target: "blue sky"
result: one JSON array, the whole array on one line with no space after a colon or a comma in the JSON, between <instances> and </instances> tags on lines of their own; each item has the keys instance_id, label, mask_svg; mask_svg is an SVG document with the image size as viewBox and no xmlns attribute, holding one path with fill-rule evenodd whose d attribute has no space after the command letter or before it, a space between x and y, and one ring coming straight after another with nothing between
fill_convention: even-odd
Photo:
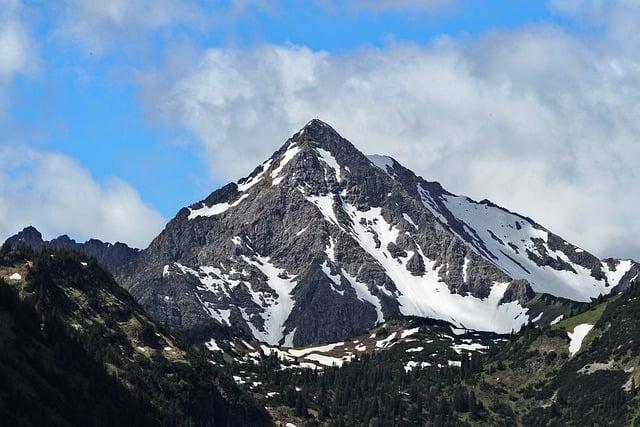
<instances>
[{"instance_id":1,"label":"blue sky","mask_svg":"<svg viewBox=\"0 0 640 427\"><path fill-rule=\"evenodd\" d=\"M346 52L366 46L384 46L392 42L430 43L435 37L470 37L498 28L514 28L538 22L558 19L542 1L516 1L510 2L491 0L478 7L477 2L468 1L436 9L369 11L336 6L327 8L317 3L292 1L266 8L251 6L221 26L195 30L176 25L166 33L153 33L144 39L143 58L127 49L114 48L98 57L88 49L77 49L55 37L57 21L52 22L37 12L33 33L41 53L42 69L38 74L17 78L6 126L14 138L37 148L56 151L66 154L88 169L97 180L116 175L131 184L168 219L183 206L200 199L224 182L224 177L210 175L197 147L181 129L164 126L145 117L135 82L130 81L129 74L163 56L172 37L183 38L198 48L229 46L249 47L266 43L303 45L315 50ZM43 11L38 2L25 2L25 6ZM201 2L204 8L210 7L211 2Z\"/></svg>"},{"instance_id":2,"label":"blue sky","mask_svg":"<svg viewBox=\"0 0 640 427\"><path fill-rule=\"evenodd\" d=\"M486 197L531 216L563 236L603 255L638 256L640 247L626 236L631 229L640 232L639 221L610 207L621 204L626 212L638 207L620 196L636 183L638 176L627 160L638 135L632 101L638 90L636 53L638 7L628 0L604 3L593 0L514 1L418 0L281 1L239 0L215 1L135 0L127 2L0 0L0 48L11 54L0 65L0 159L11 159L0 171L0 235L8 235L30 222L41 228L48 237L64 232L80 239L94 236L144 246L180 208L203 198L221 185L244 175L314 115L326 119L364 151L389 153L427 178L441 181L448 189L480 199ZM55 190L15 171L39 168L58 155L78 169L75 174L53 169ZM65 194L79 178L84 181L87 201L79 212L70 213L78 199ZM96 218L115 212L132 212L95 229ZM51 206L46 219L42 206Z\"/></svg>"}]
</instances>

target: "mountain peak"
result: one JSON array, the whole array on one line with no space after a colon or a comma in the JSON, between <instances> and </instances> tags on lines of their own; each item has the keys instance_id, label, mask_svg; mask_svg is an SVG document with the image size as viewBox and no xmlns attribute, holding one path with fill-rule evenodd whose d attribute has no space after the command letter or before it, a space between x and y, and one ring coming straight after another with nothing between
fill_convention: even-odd
<instances>
[{"instance_id":1,"label":"mountain peak","mask_svg":"<svg viewBox=\"0 0 640 427\"><path fill-rule=\"evenodd\" d=\"M322 148L331 151L331 148L335 149L339 149L346 144L351 145L348 141L341 136L333 127L319 119L312 119L292 137L292 142L300 146L307 145L316 148ZM354 149L356 147L350 146Z\"/></svg>"},{"instance_id":2,"label":"mountain peak","mask_svg":"<svg viewBox=\"0 0 640 427\"><path fill-rule=\"evenodd\" d=\"M7 242L13 246L26 245L26 246L39 247L44 243L42 238L42 234L33 226L27 226L21 231L15 235L6 240Z\"/></svg>"},{"instance_id":3,"label":"mountain peak","mask_svg":"<svg viewBox=\"0 0 640 427\"><path fill-rule=\"evenodd\" d=\"M299 132L300 135L306 132L315 133L322 132L331 131L336 134L338 133L328 124L320 119L314 118L307 123Z\"/></svg>"},{"instance_id":4,"label":"mountain peak","mask_svg":"<svg viewBox=\"0 0 640 427\"><path fill-rule=\"evenodd\" d=\"M257 339L274 344L299 345L337 341L399 315L418 316L450 321L458 328L506 333L535 318L528 305L534 292L583 302L625 286L640 272L640 265L622 261L605 264L589 253L577 248L530 220L502 209L449 193L438 184L424 180L388 156L366 156L325 122L314 118L247 177L215 191L209 197L179 214L138 258L128 266L122 282L146 308L172 327L200 326L212 321L241 330Z\"/></svg>"}]
</instances>

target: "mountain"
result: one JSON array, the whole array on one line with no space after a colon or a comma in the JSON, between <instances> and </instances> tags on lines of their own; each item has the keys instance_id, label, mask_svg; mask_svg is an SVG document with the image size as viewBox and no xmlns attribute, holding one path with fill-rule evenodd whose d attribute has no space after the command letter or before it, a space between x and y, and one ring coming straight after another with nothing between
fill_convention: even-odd
<instances>
[{"instance_id":1,"label":"mountain","mask_svg":"<svg viewBox=\"0 0 640 427\"><path fill-rule=\"evenodd\" d=\"M125 290L116 283L111 275L92 259L76 253L46 250L36 253L26 248L10 249L6 245L0 253L0 408L2 425L52 425L61 426L84 425L195 425L200 426L271 425L268 414L205 357L186 349L177 338L155 323Z\"/></svg>"},{"instance_id":2,"label":"mountain","mask_svg":"<svg viewBox=\"0 0 640 427\"><path fill-rule=\"evenodd\" d=\"M173 328L192 328L215 322L267 343L294 346L338 341L361 333L390 318L413 315L451 322L455 328L508 333L541 316L550 317L543 306L534 314L529 305L542 293L566 300L586 303L602 294L624 289L640 272L640 266L632 260L603 260L571 244L525 216L516 214L485 200L479 202L447 192L440 184L422 179L390 157L364 155L326 123L313 119L247 177L222 187L203 200L179 211L150 246L118 273L118 279L154 318Z\"/></svg>"},{"instance_id":3,"label":"mountain","mask_svg":"<svg viewBox=\"0 0 640 427\"><path fill-rule=\"evenodd\" d=\"M43 240L42 235L37 229L32 226L28 226L18 233L8 238L6 242L13 247L24 245L37 250L45 248L73 250L94 258L112 273L116 272L123 266L134 259L140 253L139 249L132 248L123 243L119 242L112 244L95 239L91 239L83 243L79 243L65 235L63 235L49 241Z\"/></svg>"}]
</instances>

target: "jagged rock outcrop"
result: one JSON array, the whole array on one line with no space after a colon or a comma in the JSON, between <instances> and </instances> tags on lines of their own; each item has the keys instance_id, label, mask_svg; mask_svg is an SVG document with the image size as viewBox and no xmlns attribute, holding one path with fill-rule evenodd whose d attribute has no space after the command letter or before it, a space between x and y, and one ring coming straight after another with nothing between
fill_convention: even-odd
<instances>
[{"instance_id":1,"label":"jagged rock outcrop","mask_svg":"<svg viewBox=\"0 0 640 427\"><path fill-rule=\"evenodd\" d=\"M111 243L105 242L95 239L91 239L83 243L79 243L65 235L63 235L49 241L43 240L42 235L37 229L32 226L28 226L18 233L10 237L5 241L13 247L24 245L37 250L43 248L60 249L73 250L94 258L108 270L114 274L123 266L134 259L140 253L140 249L132 248L121 242Z\"/></svg>"},{"instance_id":2,"label":"jagged rock outcrop","mask_svg":"<svg viewBox=\"0 0 640 427\"><path fill-rule=\"evenodd\" d=\"M204 200L181 210L144 252L117 274L120 281L155 318L170 326L186 328L216 320L272 344L298 345L339 340L363 331L392 316L411 315L446 320L461 328L501 332L516 330L528 319L526 303L536 293L544 293L583 302L630 282L640 270L633 261L602 262L594 256L570 244L529 219L485 201L479 202L449 193L437 183L425 180L386 156L365 156L327 124L314 119L247 177L214 192Z\"/></svg>"}]
</instances>

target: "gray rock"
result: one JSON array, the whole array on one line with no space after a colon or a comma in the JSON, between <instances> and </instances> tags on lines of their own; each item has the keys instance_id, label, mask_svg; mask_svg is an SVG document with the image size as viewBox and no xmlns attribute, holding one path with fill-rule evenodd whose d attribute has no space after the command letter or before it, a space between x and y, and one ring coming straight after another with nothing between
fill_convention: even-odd
<instances>
[{"instance_id":1,"label":"gray rock","mask_svg":"<svg viewBox=\"0 0 640 427\"><path fill-rule=\"evenodd\" d=\"M595 284L574 297L585 300L617 285L606 282L605 267L597 258L572 246L529 219L486 201L478 202L449 193L437 182L427 182L391 158L379 156L366 157L326 123L314 119L247 177L218 189L202 201L181 210L147 249L117 273L119 282L158 320L172 327L189 328L218 322L272 344L301 345L342 340L371 328L382 320L403 315L433 316L463 327L508 332L527 320L525 304L540 290L563 296L572 289L565 281L567 274L584 274ZM509 302L517 302L521 308L517 314L508 311ZM474 313L467 307L483 307L483 312ZM498 320L488 323L486 311ZM620 265L614 259L610 268Z\"/></svg>"}]
</instances>

